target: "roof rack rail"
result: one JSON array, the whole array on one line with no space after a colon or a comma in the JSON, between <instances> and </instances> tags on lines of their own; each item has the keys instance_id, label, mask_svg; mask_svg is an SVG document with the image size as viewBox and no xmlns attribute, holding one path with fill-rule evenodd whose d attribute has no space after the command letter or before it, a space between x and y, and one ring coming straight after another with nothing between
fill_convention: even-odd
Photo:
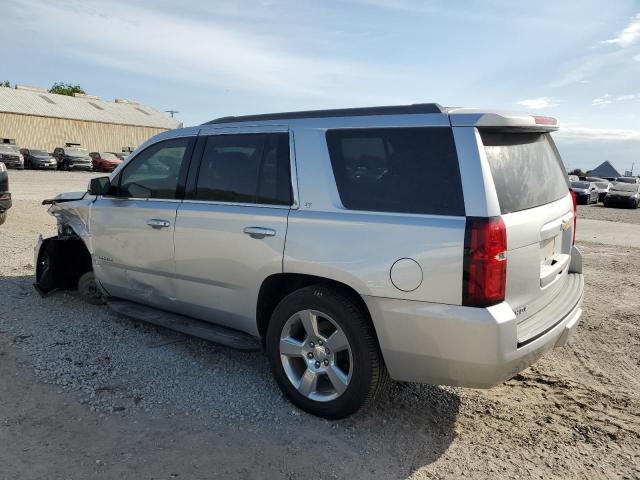
<instances>
[{"instance_id":1,"label":"roof rack rail","mask_svg":"<svg viewBox=\"0 0 640 480\"><path fill-rule=\"evenodd\" d=\"M353 108L318 110L274 113L240 116L231 116L218 118L205 123L203 125L257 121L315 118L321 118L351 116L399 115L406 114L423 114L446 113L446 109L436 103L424 103L417 104L394 106L385 106Z\"/></svg>"}]
</instances>

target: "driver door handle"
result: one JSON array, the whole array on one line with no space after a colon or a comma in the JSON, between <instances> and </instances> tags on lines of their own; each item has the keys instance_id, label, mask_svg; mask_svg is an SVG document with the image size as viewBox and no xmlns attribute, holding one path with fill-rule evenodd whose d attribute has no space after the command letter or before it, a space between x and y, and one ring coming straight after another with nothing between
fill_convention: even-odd
<instances>
[{"instance_id":1,"label":"driver door handle","mask_svg":"<svg viewBox=\"0 0 640 480\"><path fill-rule=\"evenodd\" d=\"M151 227L156 229L165 228L170 226L170 222L166 220L160 219L150 219L148 220L147 221L147 225L151 226Z\"/></svg>"}]
</instances>

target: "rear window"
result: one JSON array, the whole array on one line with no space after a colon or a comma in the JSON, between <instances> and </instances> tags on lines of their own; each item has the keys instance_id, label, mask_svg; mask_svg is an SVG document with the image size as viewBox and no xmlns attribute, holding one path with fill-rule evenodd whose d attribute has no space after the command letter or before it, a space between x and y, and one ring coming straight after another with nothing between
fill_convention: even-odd
<instances>
[{"instance_id":1,"label":"rear window","mask_svg":"<svg viewBox=\"0 0 640 480\"><path fill-rule=\"evenodd\" d=\"M568 182L564 168L559 155L548 133L524 132L520 133L489 130L481 130L480 133L496 190L502 214L525 210L546 204L561 199L568 193Z\"/></svg>"},{"instance_id":2,"label":"rear window","mask_svg":"<svg viewBox=\"0 0 640 480\"><path fill-rule=\"evenodd\" d=\"M333 170L340 198L345 208L353 210L462 216L465 212L458 162L452 131L447 127L343 129L327 131L326 135Z\"/></svg>"}]
</instances>

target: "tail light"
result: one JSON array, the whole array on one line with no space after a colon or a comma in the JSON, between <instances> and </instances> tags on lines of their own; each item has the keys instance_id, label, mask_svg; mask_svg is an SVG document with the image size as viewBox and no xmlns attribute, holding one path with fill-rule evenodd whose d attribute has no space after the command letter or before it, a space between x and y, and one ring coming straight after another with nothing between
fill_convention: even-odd
<instances>
[{"instance_id":1,"label":"tail light","mask_svg":"<svg viewBox=\"0 0 640 480\"><path fill-rule=\"evenodd\" d=\"M570 192L572 197L573 205L573 211L574 215L573 220L573 231L572 244L575 244L576 227L577 223L577 200L575 192L571 191Z\"/></svg>"},{"instance_id":2,"label":"tail light","mask_svg":"<svg viewBox=\"0 0 640 480\"><path fill-rule=\"evenodd\" d=\"M507 259L506 255L507 247L506 229L502 218L496 217L487 218L477 217L467 217L465 233L463 286L463 306L484 307L502 302L505 297Z\"/></svg>"}]
</instances>

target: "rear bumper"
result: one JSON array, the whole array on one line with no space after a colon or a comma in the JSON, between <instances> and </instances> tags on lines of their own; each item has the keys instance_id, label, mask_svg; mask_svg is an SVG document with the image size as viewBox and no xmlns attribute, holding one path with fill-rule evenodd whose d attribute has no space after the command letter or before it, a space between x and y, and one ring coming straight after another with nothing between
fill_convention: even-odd
<instances>
[{"instance_id":1,"label":"rear bumper","mask_svg":"<svg viewBox=\"0 0 640 480\"><path fill-rule=\"evenodd\" d=\"M406 381L480 388L488 388L512 377L535 362L542 354L553 347L565 345L574 333L582 313L581 305L584 283L582 273L572 273L577 276L577 287L561 301L568 302L565 308L555 304L550 305L561 316L557 318L545 318L544 324L552 326L524 345L518 345L518 321L512 309L506 302L487 308L478 308L371 297L364 297L372 316L386 365L392 378L401 381ZM542 315L553 313L546 309L541 312Z\"/></svg>"}]
</instances>

